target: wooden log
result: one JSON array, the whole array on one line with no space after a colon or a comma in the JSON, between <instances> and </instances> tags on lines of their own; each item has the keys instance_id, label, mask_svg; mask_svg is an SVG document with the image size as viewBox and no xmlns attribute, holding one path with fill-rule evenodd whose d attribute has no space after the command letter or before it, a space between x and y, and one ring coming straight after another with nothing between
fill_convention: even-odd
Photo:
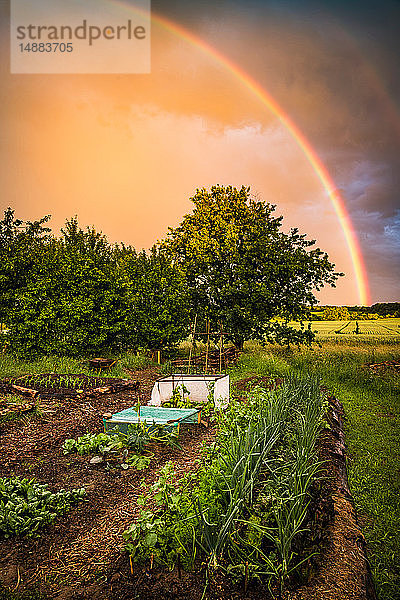
<instances>
[{"instance_id":1,"label":"wooden log","mask_svg":"<svg viewBox=\"0 0 400 600\"><path fill-rule=\"evenodd\" d=\"M18 386L12 383L11 388L19 393L19 394L32 396L34 398L40 393L36 390L19 386Z\"/></svg>"},{"instance_id":2,"label":"wooden log","mask_svg":"<svg viewBox=\"0 0 400 600\"><path fill-rule=\"evenodd\" d=\"M90 367L92 368L96 368L100 369L105 368L109 368L117 362L117 360L98 357L99 358L94 358L89 360L88 362Z\"/></svg>"}]
</instances>

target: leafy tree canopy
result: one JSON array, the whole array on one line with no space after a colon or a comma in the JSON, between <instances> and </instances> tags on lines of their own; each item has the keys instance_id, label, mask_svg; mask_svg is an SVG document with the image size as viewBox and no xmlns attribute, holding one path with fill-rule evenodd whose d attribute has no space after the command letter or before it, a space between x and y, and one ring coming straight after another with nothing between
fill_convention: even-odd
<instances>
[{"instance_id":1,"label":"leafy tree canopy","mask_svg":"<svg viewBox=\"0 0 400 600\"><path fill-rule=\"evenodd\" d=\"M48 354L84 355L125 349L173 347L186 335L189 319L186 283L181 273L162 255L155 249L149 254L136 252L133 248L109 244L107 238L92 227L81 229L76 217L66 222L60 239L48 233L52 230L43 226L50 217L31 223L14 218L14 211L8 208L0 225L0 322L7 325L8 333L1 340L12 353L28 358Z\"/></svg>"},{"instance_id":2,"label":"leafy tree canopy","mask_svg":"<svg viewBox=\"0 0 400 600\"><path fill-rule=\"evenodd\" d=\"M339 306L338 307L334 306L329 306L324 309L322 316L322 320L351 320L352 316L347 307Z\"/></svg>"},{"instance_id":3,"label":"leafy tree canopy","mask_svg":"<svg viewBox=\"0 0 400 600\"><path fill-rule=\"evenodd\" d=\"M213 323L222 322L224 330L239 348L245 339L255 339L296 343L312 340L312 331L296 331L286 325L289 319L301 319L317 302L313 291L319 290L326 284L333 286L339 275L325 253L318 248L313 248L315 241L309 240L295 228L286 233L281 232L282 218L274 215L275 206L256 199L250 194L250 188L243 187L239 189L217 185L209 191L205 189L197 190L192 200L194 207L193 213L185 215L180 225L174 229L170 228L166 239L160 242L161 249L169 255L171 260L180 267L185 275L191 299L192 313L210 319Z\"/></svg>"}]
</instances>

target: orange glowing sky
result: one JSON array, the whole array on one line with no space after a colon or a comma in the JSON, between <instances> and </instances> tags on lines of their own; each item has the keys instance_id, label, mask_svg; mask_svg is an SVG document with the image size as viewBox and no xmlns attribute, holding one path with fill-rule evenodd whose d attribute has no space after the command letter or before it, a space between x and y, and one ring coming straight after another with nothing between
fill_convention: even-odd
<instances>
[{"instance_id":1,"label":"orange glowing sky","mask_svg":"<svg viewBox=\"0 0 400 600\"><path fill-rule=\"evenodd\" d=\"M10 75L4 71L2 93L3 128L2 177L4 208L12 206L20 218L32 220L47 214L52 214L51 226L56 233L66 219L76 214L82 226L93 225L106 234L110 241L123 241L139 248L147 248L166 234L168 226L176 226L184 214L191 210L190 197L197 187L208 187L217 183L236 186L249 185L254 194L277 205L277 214L284 214L284 230L296 225L326 251L338 270L346 273L335 289L325 289L318 295L322 303L357 304L359 300L351 259L340 224L324 189L303 153L290 134L256 97L226 70L195 47L154 23L152 27L152 71L150 75ZM315 81L312 96L308 86L295 86L291 92L303 111L315 112L321 118L334 102ZM306 36L296 43L307 55L314 46ZM284 57L270 61L272 66L282 64ZM270 79L276 81L278 74L275 70Z\"/></svg>"}]
</instances>

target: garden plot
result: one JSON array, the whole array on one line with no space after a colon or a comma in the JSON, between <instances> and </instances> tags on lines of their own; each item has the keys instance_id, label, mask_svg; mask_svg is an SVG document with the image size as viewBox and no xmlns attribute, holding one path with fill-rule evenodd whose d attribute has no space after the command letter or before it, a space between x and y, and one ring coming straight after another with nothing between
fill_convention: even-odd
<instances>
[{"instance_id":1,"label":"garden plot","mask_svg":"<svg viewBox=\"0 0 400 600\"><path fill-rule=\"evenodd\" d=\"M88 430L100 434L104 410L120 411L132 408L132 397L116 393L94 396L90 399L72 398L66 403L43 403L44 414L36 416L22 428L9 423L3 433L4 453L0 455L0 477L11 472L21 477L29 475L55 491L60 488L85 488L87 501L83 501L51 526L43 529L39 538L0 540L0 582L9 589L27 590L38 589L48 598L75 600L82 598L120 600L137 597L142 599L173 598L180 600L200 600L204 591L205 563L212 580L206 597L221 600L244 597L259 600L268 598L266 584L258 585L254 573L254 560L263 558L258 552L271 553L271 543L257 543L256 550L250 548L261 535L257 528L273 516L272 506L268 504L273 495L266 496L264 520L255 519L245 506L251 497L258 498L256 478L250 485L245 476L247 468L256 473L260 466L257 454L246 450L251 435L271 468L286 468L272 448L279 449L281 442L277 430L272 439L269 434L277 425L284 434L285 408L254 399L256 411L251 421L255 429L248 432L247 397L230 408L223 420L228 428L218 442L214 428L185 428L179 440L182 447L158 446L149 468L144 471L122 468L118 461L106 460L100 465L90 465L90 454L63 454L61 449L66 439L85 435ZM336 488L325 488L321 497L318 486L298 497L313 500L303 524L312 533L299 536L293 548L294 553L313 550L330 530L336 504L332 504L332 493L339 493ZM332 555L326 560L325 554L320 562L311 562L307 568L324 570L317 581L323 592L296 584L292 597L301 600L340 600L345 597L348 583L329 570L331 564L349 573L346 556L338 566ZM220 540L226 539L228 551L235 557L235 547L243 536L249 551L229 570ZM190 525L188 531L175 529L180 523L184 527L189 518L198 535L203 536L210 527L209 538L198 538L207 550L203 556L199 546L194 556L193 569L184 570L190 562L195 543ZM186 494L197 484L200 456L209 457L201 468L205 478L196 495L198 516ZM353 525L346 535L333 540L342 550L348 538L353 553L357 527ZM143 402L148 399L157 373L151 373L143 385ZM134 537L135 528L144 523L151 536ZM244 454L239 473L229 456ZM171 544L156 530L165 520L165 532L172 535ZM143 544L144 562L137 561L138 541ZM332 457L342 451L332 435ZM281 473L286 477L295 477L291 468ZM215 482L219 485L211 495L207 488ZM231 418L238 425L237 433L230 428ZM217 475L224 464L225 468L223 480ZM268 422L270 410L275 414L273 423ZM352 578L353 592L360 584ZM320 457L330 460L330 450ZM182 498L184 504L176 506L177 498ZM286 500L297 502L292 493ZM131 563L125 544L130 545ZM232 512L225 524L227 508ZM265 412L260 422L259 409ZM261 481L269 481L266 472ZM337 595L325 593L337 589ZM366 598L361 593L353 598ZM213 514L205 513L212 506ZM272 493L282 494L278 488Z\"/></svg>"},{"instance_id":2,"label":"garden plot","mask_svg":"<svg viewBox=\"0 0 400 600\"><path fill-rule=\"evenodd\" d=\"M61 448L67 439L86 435L87 431L100 434L102 430L102 416L107 409L116 412L132 406L132 393L126 389L120 392L97 395L83 401L80 397L70 398L67 403L46 398L39 401L40 412L22 423L8 422L1 425L2 452L0 456L0 477L7 477L11 474L21 478L35 479L41 484L48 484L50 490L86 488L86 499L52 525L41 530L39 538L12 538L5 540L0 535L0 583L12 590L18 583L18 590L40 588L47 597L73 598L80 588L85 588L91 583L97 591L92 591L94 598L102 584L97 582L104 582L104 572L118 578L129 563L124 553L122 570L121 558L124 546L122 533L135 517L138 509L136 501L142 485L151 486L157 479L159 471L169 461L174 460L178 478L194 469L203 443L212 441L214 433L213 428L185 428L178 439L182 449L165 445L152 447L154 456L148 469L141 471L131 468L124 470L116 459L106 460L100 465L90 465L92 455L64 454ZM133 373L140 382L143 403L148 401L157 373L149 370Z\"/></svg>"}]
</instances>

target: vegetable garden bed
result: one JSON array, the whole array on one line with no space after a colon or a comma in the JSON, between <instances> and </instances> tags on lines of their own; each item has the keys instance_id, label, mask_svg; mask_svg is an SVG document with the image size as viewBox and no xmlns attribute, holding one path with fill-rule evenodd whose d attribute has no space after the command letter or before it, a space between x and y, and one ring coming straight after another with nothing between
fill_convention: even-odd
<instances>
[{"instance_id":1,"label":"vegetable garden bed","mask_svg":"<svg viewBox=\"0 0 400 600\"><path fill-rule=\"evenodd\" d=\"M185 571L175 556L172 571L162 566L151 551L143 564L133 562L131 567L122 534L134 523L141 522L139 496L146 495L146 508L156 514L159 503L156 489L160 490L160 476L166 472L166 483L178 488L183 477L197 472L201 448L205 442L210 449L215 439L215 428L187 427L180 436L183 451L169 447L158 447L150 468L145 471L125 470L111 461L105 461L100 465L91 465L89 456L63 454L61 448L66 439L102 430L101 417L105 411L116 412L132 406L132 393L126 391L97 395L83 402L81 397L71 398L67 404L45 398L40 404L42 415L36 415L21 428L7 422L2 435L3 451L0 457L0 475L35 476L40 483L48 483L52 491L61 488L86 488L87 502L78 505L53 525L42 530L40 538L0 540L0 582L7 588L22 591L35 588L43 592L46 598L68 600L107 598L114 600L168 598L180 600L200 600L204 590L207 563L212 555L196 553L193 571ZM331 428L324 431L318 450L319 458L326 461L324 473L328 478L310 488L310 504L305 525L313 533L301 534L294 547L296 553L302 543L310 550L318 549L321 553L304 563L303 570L289 581L282 596L296 600L340 600L344 598L363 600L367 598L368 573L365 566L362 542L343 478L343 443L340 425L341 415L336 402L331 397L329 423ZM244 558L242 565L243 572L233 581L222 567L209 563L210 582L205 597L224 599L267 599L266 585L250 579L250 571ZM157 374L148 372L141 380L143 401L148 400ZM248 399L243 395L243 411ZM270 377L265 385L272 386ZM222 560L218 551L217 564ZM171 474L170 460L175 474Z\"/></svg>"},{"instance_id":2,"label":"vegetable garden bed","mask_svg":"<svg viewBox=\"0 0 400 600\"><path fill-rule=\"evenodd\" d=\"M184 400L185 396L190 402L197 403L206 403L210 396L214 404L219 408L226 407L229 401L229 375L223 374L216 375L212 374L193 374L175 373L159 379L154 384L151 396L150 404L156 406L160 406L176 394Z\"/></svg>"}]
</instances>

